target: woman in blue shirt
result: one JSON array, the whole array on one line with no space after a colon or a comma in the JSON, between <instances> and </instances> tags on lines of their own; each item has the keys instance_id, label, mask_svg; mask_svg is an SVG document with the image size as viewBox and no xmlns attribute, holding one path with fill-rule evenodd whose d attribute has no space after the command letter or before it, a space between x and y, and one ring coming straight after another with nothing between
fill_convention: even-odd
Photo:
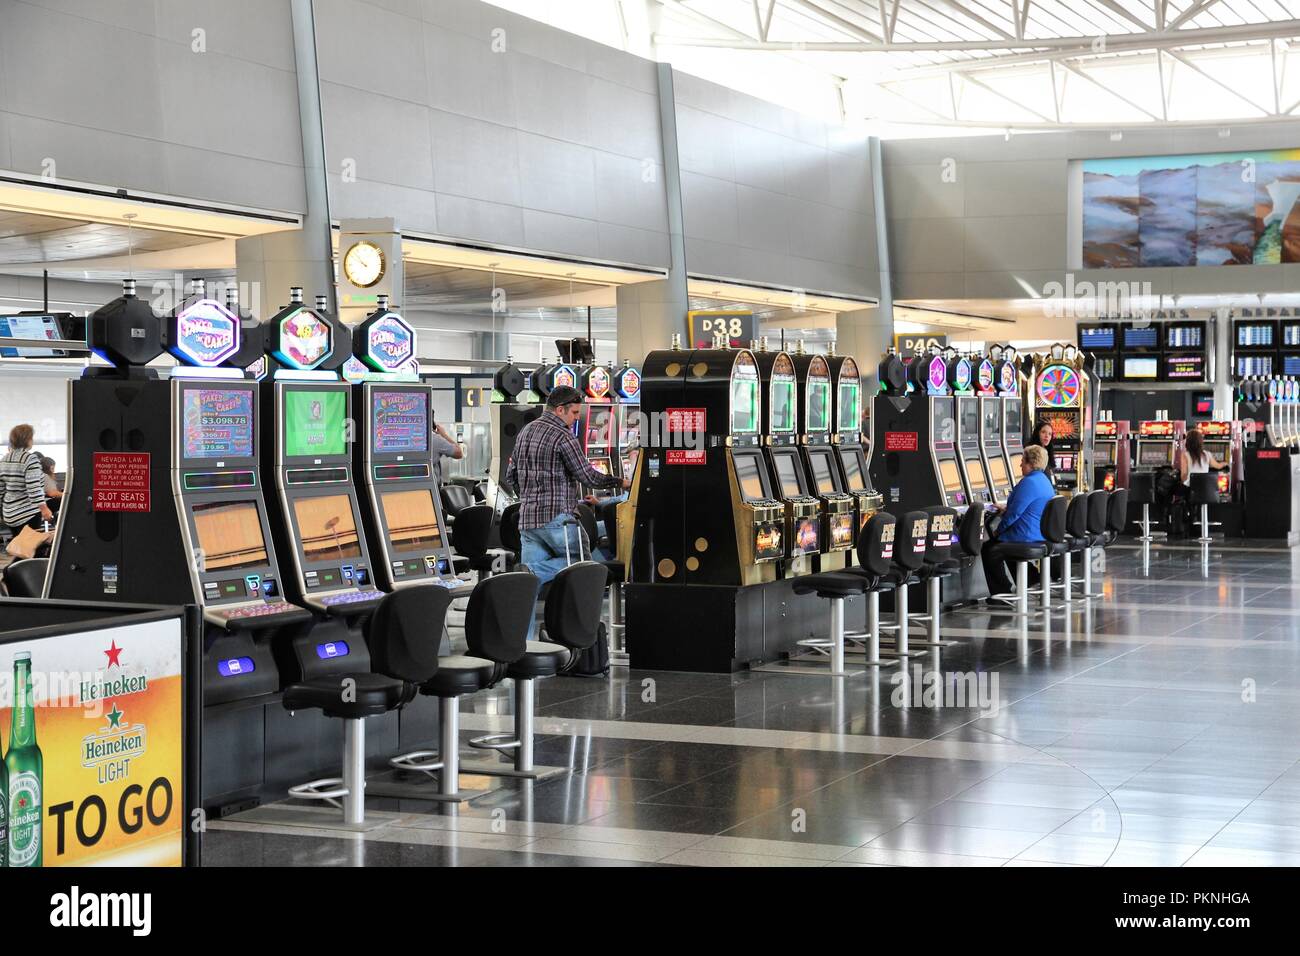
<instances>
[{"instance_id":1,"label":"woman in blue shirt","mask_svg":"<svg viewBox=\"0 0 1300 956\"><path fill-rule=\"evenodd\" d=\"M1002 516L996 533L989 542L1037 543L1043 541L1040 525L1045 504L1056 495L1052 483L1044 471L1048 461L1047 451L1042 446L1032 445L1025 448L1020 467L1022 476L1004 506L999 506ZM1006 562L999 556L986 547L982 552L985 577L990 594L1007 593L1013 589Z\"/></svg>"}]
</instances>

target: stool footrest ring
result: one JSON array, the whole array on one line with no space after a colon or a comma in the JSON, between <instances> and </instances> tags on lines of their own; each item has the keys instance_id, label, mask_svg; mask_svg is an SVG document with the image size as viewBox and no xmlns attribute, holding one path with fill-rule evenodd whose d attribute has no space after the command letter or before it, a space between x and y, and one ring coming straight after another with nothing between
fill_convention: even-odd
<instances>
[{"instance_id":1,"label":"stool footrest ring","mask_svg":"<svg viewBox=\"0 0 1300 956\"><path fill-rule=\"evenodd\" d=\"M519 739L508 733L497 733L474 738L468 741L468 745L473 748L483 750L490 749L504 752L510 750L519 748L521 744Z\"/></svg>"},{"instance_id":2,"label":"stool footrest ring","mask_svg":"<svg viewBox=\"0 0 1300 956\"><path fill-rule=\"evenodd\" d=\"M323 800L336 807L340 807L339 799L349 795L349 789L343 785L343 779L337 778L322 778L290 787L287 792L291 798L309 800Z\"/></svg>"},{"instance_id":3,"label":"stool footrest ring","mask_svg":"<svg viewBox=\"0 0 1300 956\"><path fill-rule=\"evenodd\" d=\"M395 769L406 771L421 772L432 774L443 769L445 765L439 751L425 750L420 750L393 757L389 761L389 765Z\"/></svg>"}]
</instances>

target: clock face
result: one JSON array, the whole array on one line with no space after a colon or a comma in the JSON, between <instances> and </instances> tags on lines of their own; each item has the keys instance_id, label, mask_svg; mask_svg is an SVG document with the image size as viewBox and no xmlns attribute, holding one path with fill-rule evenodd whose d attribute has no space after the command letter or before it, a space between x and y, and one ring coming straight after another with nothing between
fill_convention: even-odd
<instances>
[{"instance_id":1,"label":"clock face","mask_svg":"<svg viewBox=\"0 0 1300 956\"><path fill-rule=\"evenodd\" d=\"M380 247L370 241L359 241L351 246L344 255L343 270L348 280L354 285L361 288L369 288L378 283L385 273L384 253Z\"/></svg>"}]
</instances>

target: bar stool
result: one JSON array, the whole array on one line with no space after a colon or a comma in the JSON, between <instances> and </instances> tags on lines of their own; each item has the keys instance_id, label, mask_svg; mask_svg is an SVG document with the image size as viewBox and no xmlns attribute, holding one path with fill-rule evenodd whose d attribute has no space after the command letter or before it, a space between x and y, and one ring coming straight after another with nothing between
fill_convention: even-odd
<instances>
[{"instance_id":1,"label":"bar stool","mask_svg":"<svg viewBox=\"0 0 1300 956\"><path fill-rule=\"evenodd\" d=\"M879 593L892 589L894 585L886 580L893 566L896 533L899 526L896 517L887 512L882 511L871 514L860 530L855 551L858 565L836 573L863 577L867 582L867 627L865 631L845 632L845 642L862 648L866 656L865 664L874 667L892 666L899 663L898 659L882 659L879 646L880 626Z\"/></svg>"},{"instance_id":2,"label":"bar stool","mask_svg":"<svg viewBox=\"0 0 1300 956\"><path fill-rule=\"evenodd\" d=\"M1092 581L1093 548L1104 547L1114 500L1114 493L1099 489L1088 493L1087 498L1087 545L1083 550L1083 563L1082 590L1078 596L1085 599L1101 597L1103 592L1093 590ZM1125 504L1127 501L1127 490L1124 494ZM1121 516L1121 527L1125 518Z\"/></svg>"},{"instance_id":3,"label":"bar stool","mask_svg":"<svg viewBox=\"0 0 1300 956\"><path fill-rule=\"evenodd\" d=\"M439 668L437 653L442 619L427 620L430 605L423 588L400 589L384 597L364 627L370 651L397 663L395 670L405 676L393 677L368 671L337 674L289 685L283 692L282 704L292 715L299 710L320 709L326 716L344 720L344 742L341 777L317 779L288 789L290 798L324 801L343 808L343 824L357 829L364 825L365 763L365 720L402 707L416 696L416 680L428 680ZM443 588L444 594L443 615L450 598ZM411 635L422 635L413 641Z\"/></svg>"},{"instance_id":4,"label":"bar stool","mask_svg":"<svg viewBox=\"0 0 1300 956\"><path fill-rule=\"evenodd\" d=\"M1147 472L1131 473L1128 491L1131 503L1142 505L1142 519L1137 523L1141 528L1141 534L1137 540L1150 543L1153 539L1150 527L1149 509L1155 502L1155 474ZM1127 525L1127 515L1125 519Z\"/></svg>"},{"instance_id":5,"label":"bar stool","mask_svg":"<svg viewBox=\"0 0 1300 956\"><path fill-rule=\"evenodd\" d=\"M1062 580L1060 586L1064 603L1069 604L1074 599L1073 588L1072 560L1075 554L1085 555L1085 562L1091 539L1088 528L1090 501L1090 495L1081 493L1069 499L1066 514L1066 538L1062 555Z\"/></svg>"},{"instance_id":6,"label":"bar stool","mask_svg":"<svg viewBox=\"0 0 1300 956\"><path fill-rule=\"evenodd\" d=\"M1014 564L1016 569L1016 589L1014 593L990 595L993 600L1014 602L1016 616L1028 617L1031 613L1029 606L1030 588L1028 582L1028 567L1031 562L1046 562L1051 551L1051 542L1047 533L1053 510L1058 511L1062 536L1064 531L1065 499L1056 495L1045 504L1040 522L1040 532L1045 540L1038 542L1007 542L994 540L984 548L994 557ZM1043 607L1050 607L1050 587L1036 590L1044 594Z\"/></svg>"},{"instance_id":7,"label":"bar stool","mask_svg":"<svg viewBox=\"0 0 1300 956\"><path fill-rule=\"evenodd\" d=\"M1127 524L1127 511L1129 500L1129 489L1117 489L1110 494L1106 510L1105 532L1101 544L1103 548L1122 534Z\"/></svg>"},{"instance_id":8,"label":"bar stool","mask_svg":"<svg viewBox=\"0 0 1300 956\"><path fill-rule=\"evenodd\" d=\"M940 625L942 610L942 580L960 571L962 562L952 556L952 546L957 537L957 514L955 509L943 506L934 506L925 509L929 517L926 551L923 565L915 572L919 581L927 582L927 612L911 616L911 620L921 624L927 632L927 640L911 642L917 646L938 647L955 645L957 641L940 639ZM975 508L978 513L983 509Z\"/></svg>"},{"instance_id":9,"label":"bar stool","mask_svg":"<svg viewBox=\"0 0 1300 956\"><path fill-rule=\"evenodd\" d=\"M1209 472L1207 473L1190 475L1188 483L1189 489L1188 503L1193 507L1199 507L1199 521L1201 528L1201 536L1196 540L1205 545L1213 541L1209 529L1212 525L1220 525L1221 522L1209 522L1208 509L1210 504L1217 504L1219 500L1217 474Z\"/></svg>"},{"instance_id":10,"label":"bar stool","mask_svg":"<svg viewBox=\"0 0 1300 956\"><path fill-rule=\"evenodd\" d=\"M609 550L613 557L602 562L609 572L609 616L610 664L616 666L626 666L630 663L625 641L623 586L626 576L626 568L621 552L617 521L617 502L606 502L600 506L599 515L605 526Z\"/></svg>"},{"instance_id":11,"label":"bar stool","mask_svg":"<svg viewBox=\"0 0 1300 956\"><path fill-rule=\"evenodd\" d=\"M879 631L895 632L895 645L893 649L879 652L887 657L904 658L922 655L926 652L910 650L909 642L908 588L917 581L916 573L924 563L929 535L929 513L919 510L905 513L899 521L900 532L894 550L892 567L882 583L892 586L895 592L895 624L879 624Z\"/></svg>"},{"instance_id":12,"label":"bar stool","mask_svg":"<svg viewBox=\"0 0 1300 956\"><path fill-rule=\"evenodd\" d=\"M1044 507L1040 524L1040 529L1047 547L1046 553L1040 562L1041 608L1045 613L1051 610L1051 557L1059 555L1068 556L1068 544L1066 540L1066 517L1068 501L1064 496L1058 495L1048 501Z\"/></svg>"}]
</instances>

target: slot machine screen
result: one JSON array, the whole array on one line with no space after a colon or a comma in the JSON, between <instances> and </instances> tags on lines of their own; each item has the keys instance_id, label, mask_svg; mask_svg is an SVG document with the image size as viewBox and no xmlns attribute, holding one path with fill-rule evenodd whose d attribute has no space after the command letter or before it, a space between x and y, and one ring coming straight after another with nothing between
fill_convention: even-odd
<instances>
[{"instance_id":1,"label":"slot machine screen","mask_svg":"<svg viewBox=\"0 0 1300 956\"><path fill-rule=\"evenodd\" d=\"M588 463L597 471L605 475L612 475L612 462L611 458L602 456L588 459Z\"/></svg>"},{"instance_id":2,"label":"slot machine screen","mask_svg":"<svg viewBox=\"0 0 1300 956\"><path fill-rule=\"evenodd\" d=\"M441 546L441 534L431 490L425 488L409 490L385 492L380 496L392 549L397 552L431 549Z\"/></svg>"},{"instance_id":3,"label":"slot machine screen","mask_svg":"<svg viewBox=\"0 0 1300 956\"><path fill-rule=\"evenodd\" d=\"M846 449L840 449L839 454L846 481L846 488L850 490L862 489L866 487L863 475L862 462L860 457L854 450Z\"/></svg>"},{"instance_id":4,"label":"slot machine screen","mask_svg":"<svg viewBox=\"0 0 1300 956\"><path fill-rule=\"evenodd\" d=\"M829 406L830 386L828 381L815 381L809 383L807 398L806 431L812 433L821 433L829 430Z\"/></svg>"},{"instance_id":5,"label":"slot machine screen","mask_svg":"<svg viewBox=\"0 0 1300 956\"><path fill-rule=\"evenodd\" d=\"M258 507L255 500L198 502L191 506L198 546L203 552L202 570L208 573L263 566L269 563Z\"/></svg>"},{"instance_id":6,"label":"slot machine screen","mask_svg":"<svg viewBox=\"0 0 1300 956\"><path fill-rule=\"evenodd\" d=\"M286 388L283 395L283 427L284 455L288 457L319 457L345 454L347 448L346 437L347 393L343 391L327 391Z\"/></svg>"},{"instance_id":7,"label":"slot machine screen","mask_svg":"<svg viewBox=\"0 0 1300 956\"><path fill-rule=\"evenodd\" d=\"M950 444L956 440L956 423L952 399L938 399L933 402L932 421L932 441Z\"/></svg>"},{"instance_id":8,"label":"slot machine screen","mask_svg":"<svg viewBox=\"0 0 1300 956\"><path fill-rule=\"evenodd\" d=\"M611 406L591 404L588 408L586 423L584 447L610 447L612 435L613 417L613 410Z\"/></svg>"},{"instance_id":9,"label":"slot machine screen","mask_svg":"<svg viewBox=\"0 0 1300 956\"><path fill-rule=\"evenodd\" d=\"M182 397L183 433L183 457L188 460L197 460L253 457L255 453L254 439L253 394L251 389L185 387Z\"/></svg>"},{"instance_id":10,"label":"slot machine screen","mask_svg":"<svg viewBox=\"0 0 1300 956\"><path fill-rule=\"evenodd\" d=\"M1002 410L999 403L992 402L985 405L983 415L983 437L988 440L1000 443L1002 431Z\"/></svg>"},{"instance_id":11,"label":"slot machine screen","mask_svg":"<svg viewBox=\"0 0 1300 956\"><path fill-rule=\"evenodd\" d=\"M972 495L978 497L987 492L989 487L982 460L978 458L966 459L967 476L970 482Z\"/></svg>"},{"instance_id":12,"label":"slot machine screen","mask_svg":"<svg viewBox=\"0 0 1300 956\"><path fill-rule=\"evenodd\" d=\"M1062 472L1071 472L1075 471L1076 456L1069 454L1059 454L1054 456L1055 460L1055 470Z\"/></svg>"},{"instance_id":13,"label":"slot machine screen","mask_svg":"<svg viewBox=\"0 0 1300 956\"><path fill-rule=\"evenodd\" d=\"M787 433L795 431L795 383L791 381L774 381L771 386L771 428L773 432Z\"/></svg>"},{"instance_id":14,"label":"slot machine screen","mask_svg":"<svg viewBox=\"0 0 1300 956\"><path fill-rule=\"evenodd\" d=\"M840 381L839 386L838 421L837 426L839 431L855 431L860 429L859 401L861 385L858 381Z\"/></svg>"},{"instance_id":15,"label":"slot machine screen","mask_svg":"<svg viewBox=\"0 0 1300 956\"><path fill-rule=\"evenodd\" d=\"M783 497L788 498L800 496L804 493L799 483L794 456L787 454L779 454L772 457Z\"/></svg>"},{"instance_id":16,"label":"slot machine screen","mask_svg":"<svg viewBox=\"0 0 1300 956\"><path fill-rule=\"evenodd\" d=\"M978 400L968 399L960 399L961 434L963 438L978 438L980 421Z\"/></svg>"},{"instance_id":17,"label":"slot machine screen","mask_svg":"<svg viewBox=\"0 0 1300 956\"><path fill-rule=\"evenodd\" d=\"M1020 472L1021 464L1023 460L1023 454L1019 453L1015 453L1010 456L1011 472L1012 476L1019 476ZM1013 479L1013 481L1018 481L1018 477Z\"/></svg>"},{"instance_id":18,"label":"slot machine screen","mask_svg":"<svg viewBox=\"0 0 1300 956\"><path fill-rule=\"evenodd\" d=\"M639 410L635 407L625 407L620 415L619 444L621 448L628 449L639 447L639 429L640 419Z\"/></svg>"},{"instance_id":19,"label":"slot machine screen","mask_svg":"<svg viewBox=\"0 0 1300 956\"><path fill-rule=\"evenodd\" d=\"M429 415L429 394L425 391L382 391L376 390L371 393L372 400L371 417L371 435L372 449L375 454L404 453L418 453L427 452L430 432Z\"/></svg>"},{"instance_id":20,"label":"slot machine screen","mask_svg":"<svg viewBox=\"0 0 1300 956\"><path fill-rule=\"evenodd\" d=\"M1095 444L1095 452L1098 465L1113 465L1117 463L1117 456L1118 446L1116 441L1097 441Z\"/></svg>"},{"instance_id":21,"label":"slot machine screen","mask_svg":"<svg viewBox=\"0 0 1300 956\"><path fill-rule=\"evenodd\" d=\"M991 479L994 487L1003 488L1011 485L1010 477L1007 471L1006 461L1001 457L990 457L988 464L991 474Z\"/></svg>"},{"instance_id":22,"label":"slot machine screen","mask_svg":"<svg viewBox=\"0 0 1300 956\"><path fill-rule=\"evenodd\" d=\"M731 382L731 429L734 434L750 434L758 432L759 398L759 381L752 363L748 366L738 365Z\"/></svg>"},{"instance_id":23,"label":"slot machine screen","mask_svg":"<svg viewBox=\"0 0 1300 956\"><path fill-rule=\"evenodd\" d=\"M809 459L814 483L818 492L824 494L830 494L836 491L832 470L832 464L829 451L810 452Z\"/></svg>"},{"instance_id":24,"label":"slot machine screen","mask_svg":"<svg viewBox=\"0 0 1300 956\"><path fill-rule=\"evenodd\" d=\"M742 497L748 500L754 500L767 498L760 474L758 458L753 455L736 455L734 459L735 470Z\"/></svg>"},{"instance_id":25,"label":"slot machine screen","mask_svg":"<svg viewBox=\"0 0 1300 956\"><path fill-rule=\"evenodd\" d=\"M1156 467L1164 465L1172 465L1173 453L1173 444L1169 442L1161 442L1159 443L1142 443L1139 453L1139 466L1148 467Z\"/></svg>"},{"instance_id":26,"label":"slot machine screen","mask_svg":"<svg viewBox=\"0 0 1300 956\"><path fill-rule=\"evenodd\" d=\"M964 488L959 469L955 460L949 459L943 459L939 461L940 475L944 490L949 496L964 496Z\"/></svg>"},{"instance_id":27,"label":"slot machine screen","mask_svg":"<svg viewBox=\"0 0 1300 956\"><path fill-rule=\"evenodd\" d=\"M292 500L304 558L308 562L361 557L361 549L349 495L328 495L313 497L299 497Z\"/></svg>"}]
</instances>

